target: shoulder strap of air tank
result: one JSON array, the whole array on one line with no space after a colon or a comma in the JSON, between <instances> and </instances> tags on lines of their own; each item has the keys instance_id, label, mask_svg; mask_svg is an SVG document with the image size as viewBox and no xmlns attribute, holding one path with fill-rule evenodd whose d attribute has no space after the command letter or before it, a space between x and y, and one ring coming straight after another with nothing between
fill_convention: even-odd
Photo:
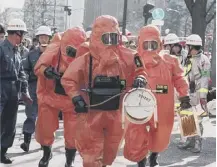
<instances>
[{"instance_id":1,"label":"shoulder strap of air tank","mask_svg":"<svg viewBox=\"0 0 217 167\"><path fill-rule=\"evenodd\" d=\"M59 49L58 54L58 61L57 68L57 72L59 72L60 64L61 51L61 49Z\"/></svg>"},{"instance_id":2,"label":"shoulder strap of air tank","mask_svg":"<svg viewBox=\"0 0 217 167\"><path fill-rule=\"evenodd\" d=\"M89 67L89 79L88 88L91 89L92 85L92 63L93 59L91 55L90 54Z\"/></svg>"}]
</instances>

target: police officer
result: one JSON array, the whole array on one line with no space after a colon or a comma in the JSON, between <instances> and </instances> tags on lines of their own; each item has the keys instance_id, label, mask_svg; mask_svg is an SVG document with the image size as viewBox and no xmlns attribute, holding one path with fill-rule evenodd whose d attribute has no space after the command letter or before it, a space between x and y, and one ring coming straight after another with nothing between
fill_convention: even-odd
<instances>
[{"instance_id":1,"label":"police officer","mask_svg":"<svg viewBox=\"0 0 217 167\"><path fill-rule=\"evenodd\" d=\"M26 31L26 24L22 20L18 19L12 19L8 24L8 28L7 30L8 34L8 38L4 42L0 44L0 76L1 80L0 97L1 95L0 102L0 106L1 128L1 163L9 164L13 163L6 155L7 150L12 146L14 140L16 129L16 125L18 105L18 97L21 91L22 96L21 97L27 102L31 103L31 100L28 94L27 84L26 78L21 61L20 55L16 48L22 41L24 35Z\"/></svg>"},{"instance_id":2,"label":"police officer","mask_svg":"<svg viewBox=\"0 0 217 167\"><path fill-rule=\"evenodd\" d=\"M1 24L0 27L0 44L4 41L5 37L5 30L3 26Z\"/></svg>"},{"instance_id":3,"label":"police officer","mask_svg":"<svg viewBox=\"0 0 217 167\"><path fill-rule=\"evenodd\" d=\"M23 125L24 143L22 143L20 147L26 152L28 152L32 134L35 132L35 123L37 116L38 110L37 97L36 93L37 81L37 77L34 73L34 67L38 60L40 56L44 51L49 42L49 40L51 36L51 30L49 27L45 26L40 26L37 31L36 33L36 37L38 38L40 46L35 49L29 52L27 56L23 61L23 63L24 69L28 77L29 91L31 96L33 100L33 104L32 105L28 105L27 103L25 111L27 117Z\"/></svg>"},{"instance_id":4,"label":"police officer","mask_svg":"<svg viewBox=\"0 0 217 167\"><path fill-rule=\"evenodd\" d=\"M36 49L38 45L38 39L37 38L33 38L32 42L32 46L30 47L30 51Z\"/></svg>"},{"instance_id":5,"label":"police officer","mask_svg":"<svg viewBox=\"0 0 217 167\"><path fill-rule=\"evenodd\" d=\"M200 36L196 34L193 34L186 38L186 44L189 52L188 53L188 58L185 64L185 73L189 83L191 104L193 106L200 104L203 110L207 113L207 100L208 88L210 76L210 71L211 67L210 62L207 56L204 55L202 51L202 40ZM195 136L197 137L189 137L185 143L178 145L178 148L182 149L186 149L191 148L191 152L196 153L197 153L201 152L202 140L203 139L199 136ZM203 133L203 126L201 122L202 121L199 122L201 133L202 135Z\"/></svg>"},{"instance_id":6,"label":"police officer","mask_svg":"<svg viewBox=\"0 0 217 167\"><path fill-rule=\"evenodd\" d=\"M22 42L19 46L18 48L20 53L21 59L25 59L26 58L28 53L29 53L29 50L26 46L25 41L22 41Z\"/></svg>"}]
</instances>

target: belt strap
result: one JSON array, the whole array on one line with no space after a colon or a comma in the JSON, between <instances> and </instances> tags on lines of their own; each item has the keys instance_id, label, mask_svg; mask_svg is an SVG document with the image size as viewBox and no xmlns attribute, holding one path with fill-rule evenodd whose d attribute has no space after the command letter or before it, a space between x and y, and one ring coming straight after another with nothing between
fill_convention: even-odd
<instances>
[{"instance_id":1,"label":"belt strap","mask_svg":"<svg viewBox=\"0 0 217 167\"><path fill-rule=\"evenodd\" d=\"M91 55L90 54L89 67L89 80L88 87L90 91L92 87L92 60L93 62L92 58L93 59Z\"/></svg>"}]
</instances>

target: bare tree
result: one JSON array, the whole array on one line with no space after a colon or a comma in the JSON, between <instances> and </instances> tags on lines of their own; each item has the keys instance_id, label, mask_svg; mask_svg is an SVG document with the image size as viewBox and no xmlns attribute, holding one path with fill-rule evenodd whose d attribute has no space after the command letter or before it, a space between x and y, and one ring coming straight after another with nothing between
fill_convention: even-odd
<instances>
[{"instance_id":1,"label":"bare tree","mask_svg":"<svg viewBox=\"0 0 217 167\"><path fill-rule=\"evenodd\" d=\"M9 20L8 19L10 14L9 9L10 8L6 8L0 15L0 23L4 25L6 25L7 24Z\"/></svg>"},{"instance_id":2,"label":"bare tree","mask_svg":"<svg viewBox=\"0 0 217 167\"><path fill-rule=\"evenodd\" d=\"M46 25L52 27L53 23L54 15L53 16L54 6L54 1L52 0L26 0L25 3L23 10L24 14L24 20L26 23L28 28L29 34L31 34L32 37L35 32L35 31L38 27L42 25Z\"/></svg>"},{"instance_id":3,"label":"bare tree","mask_svg":"<svg viewBox=\"0 0 217 167\"><path fill-rule=\"evenodd\" d=\"M200 35L203 41L203 45L205 42L205 34L207 25L213 20L216 15L215 7L216 1L216 0L211 1L213 2L208 3L208 1L209 0L184 0L187 7L189 11L192 18L192 33ZM209 6L207 5L208 4L209 4Z\"/></svg>"}]
</instances>

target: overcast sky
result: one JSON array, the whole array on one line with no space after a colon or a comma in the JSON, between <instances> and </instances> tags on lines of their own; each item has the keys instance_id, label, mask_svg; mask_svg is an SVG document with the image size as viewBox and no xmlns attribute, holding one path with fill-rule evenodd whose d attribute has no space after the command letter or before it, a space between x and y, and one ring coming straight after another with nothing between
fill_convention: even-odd
<instances>
[{"instance_id":1,"label":"overcast sky","mask_svg":"<svg viewBox=\"0 0 217 167\"><path fill-rule=\"evenodd\" d=\"M83 21L83 16L84 10L81 8L84 8L84 0L68 0L68 5L72 6L72 15L70 17L71 22L71 26L81 26ZM1 12L2 8L22 8L24 4L24 1L26 0L0 0L0 10ZM67 0L64 1L67 2ZM78 9L80 10L77 10Z\"/></svg>"},{"instance_id":2,"label":"overcast sky","mask_svg":"<svg viewBox=\"0 0 217 167\"><path fill-rule=\"evenodd\" d=\"M18 8L22 8L25 0L0 0L0 6L3 7L8 8L6 7Z\"/></svg>"}]
</instances>

